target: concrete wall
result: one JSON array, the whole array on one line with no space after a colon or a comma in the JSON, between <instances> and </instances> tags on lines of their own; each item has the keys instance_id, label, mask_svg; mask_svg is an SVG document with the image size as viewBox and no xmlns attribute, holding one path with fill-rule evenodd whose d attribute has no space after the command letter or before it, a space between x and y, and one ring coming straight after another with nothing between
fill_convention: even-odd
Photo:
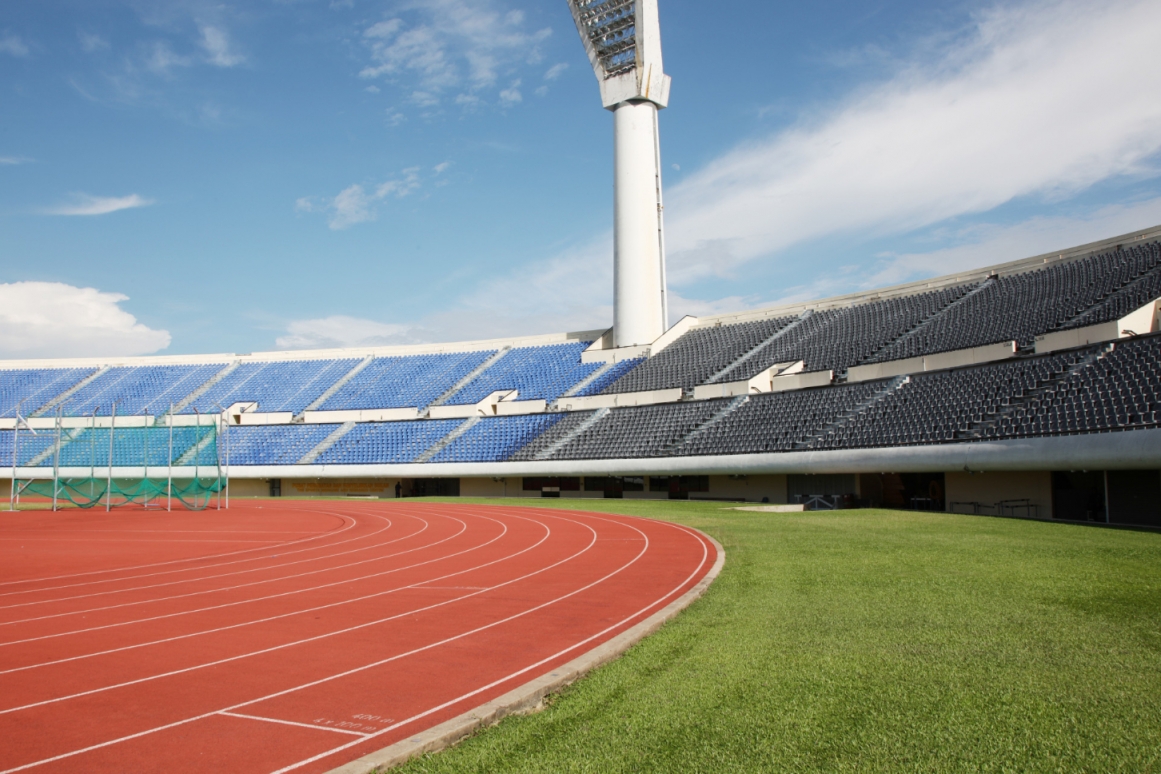
<instances>
[{"instance_id":1,"label":"concrete wall","mask_svg":"<svg viewBox=\"0 0 1161 774\"><path fill-rule=\"evenodd\" d=\"M1014 500L1029 499L1037 508L1036 515L1042 518L1052 517L1052 496L1051 473L1047 471L989 472L971 473L960 471L945 473L945 487L948 509L966 513L966 506L953 507L953 503L978 502L987 506L994 506L1002 500ZM996 507L980 511L984 513L1000 513ZM1021 511L1019 515L1027 515Z\"/></svg>"},{"instance_id":2,"label":"concrete wall","mask_svg":"<svg viewBox=\"0 0 1161 774\"><path fill-rule=\"evenodd\" d=\"M395 498L395 485L401 480L396 478L371 478L331 479L322 478L318 479L282 479L282 496L373 496L385 498Z\"/></svg>"},{"instance_id":3,"label":"concrete wall","mask_svg":"<svg viewBox=\"0 0 1161 774\"><path fill-rule=\"evenodd\" d=\"M750 502L760 502L767 497L770 504L785 504L787 500L787 484L785 475L750 475L748 476L709 476L709 493L691 493L690 500L726 498L741 499Z\"/></svg>"}]
</instances>

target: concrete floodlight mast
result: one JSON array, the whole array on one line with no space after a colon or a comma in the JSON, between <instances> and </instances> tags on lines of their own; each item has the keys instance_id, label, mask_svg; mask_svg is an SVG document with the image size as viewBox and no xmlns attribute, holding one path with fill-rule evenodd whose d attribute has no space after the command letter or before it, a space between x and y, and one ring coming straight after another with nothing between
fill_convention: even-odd
<instances>
[{"instance_id":1,"label":"concrete floodlight mast","mask_svg":"<svg viewBox=\"0 0 1161 774\"><path fill-rule=\"evenodd\" d=\"M670 80L663 70L657 0L567 0L600 86L603 106L614 113L614 262L615 276L614 345L620 347L652 343L668 326L658 114L668 103Z\"/></svg>"}]
</instances>

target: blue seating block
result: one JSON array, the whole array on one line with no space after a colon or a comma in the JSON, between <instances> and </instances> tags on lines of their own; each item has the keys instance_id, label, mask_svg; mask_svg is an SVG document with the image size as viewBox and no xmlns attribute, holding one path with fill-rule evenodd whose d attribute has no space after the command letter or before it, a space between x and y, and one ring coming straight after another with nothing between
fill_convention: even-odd
<instances>
[{"instance_id":1,"label":"blue seating block","mask_svg":"<svg viewBox=\"0 0 1161 774\"><path fill-rule=\"evenodd\" d=\"M518 400L553 400L602 366L598 363L587 364L581 362L580 355L591 342L578 342L566 344L514 349L448 400L449 405L468 405L478 403L494 391L515 389L519 391Z\"/></svg>"},{"instance_id":2,"label":"blue seating block","mask_svg":"<svg viewBox=\"0 0 1161 774\"><path fill-rule=\"evenodd\" d=\"M493 355L495 351L472 352L376 358L322 405L320 410L349 410L382 408L425 407Z\"/></svg>"},{"instance_id":3,"label":"blue seating block","mask_svg":"<svg viewBox=\"0 0 1161 774\"><path fill-rule=\"evenodd\" d=\"M378 464L411 462L417 457L460 424L462 420L444 419L360 424L319 457L318 464Z\"/></svg>"},{"instance_id":4,"label":"blue seating block","mask_svg":"<svg viewBox=\"0 0 1161 774\"><path fill-rule=\"evenodd\" d=\"M565 414L540 414L534 415L484 418L433 457L432 462L495 462L507 460L512 454L562 419Z\"/></svg>"},{"instance_id":5,"label":"blue seating block","mask_svg":"<svg viewBox=\"0 0 1161 774\"><path fill-rule=\"evenodd\" d=\"M210 388L181 413L190 414L196 409L203 413L215 413L237 402L258 402L258 412L301 412L360 362L356 359L338 360L311 360L244 363Z\"/></svg>"},{"instance_id":6,"label":"blue seating block","mask_svg":"<svg viewBox=\"0 0 1161 774\"><path fill-rule=\"evenodd\" d=\"M27 417L59 395L95 372L95 367L66 369L25 369L0 371L0 417L14 417L19 406L22 415Z\"/></svg>"}]
</instances>

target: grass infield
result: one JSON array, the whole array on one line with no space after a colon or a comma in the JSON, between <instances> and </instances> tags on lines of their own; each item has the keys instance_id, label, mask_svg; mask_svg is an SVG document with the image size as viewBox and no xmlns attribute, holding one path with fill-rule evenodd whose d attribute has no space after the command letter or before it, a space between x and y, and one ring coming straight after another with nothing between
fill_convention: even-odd
<instances>
[{"instance_id":1,"label":"grass infield","mask_svg":"<svg viewBox=\"0 0 1161 774\"><path fill-rule=\"evenodd\" d=\"M480 772L966 771L1161 771L1161 533L980 517L874 510L777 514L731 511L724 504L598 500L508 500L514 504L569 508L661 518L702 529L727 549L726 567L706 595L661 631L546 702L543 712L508 719L446 751L415 760L395 771L405 774Z\"/></svg>"}]
</instances>

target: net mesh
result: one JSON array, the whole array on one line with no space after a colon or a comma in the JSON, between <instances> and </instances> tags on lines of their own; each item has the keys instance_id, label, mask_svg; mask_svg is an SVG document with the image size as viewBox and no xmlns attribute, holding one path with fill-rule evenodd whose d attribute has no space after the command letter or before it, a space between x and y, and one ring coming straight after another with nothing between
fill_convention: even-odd
<instances>
[{"instance_id":1,"label":"net mesh","mask_svg":"<svg viewBox=\"0 0 1161 774\"><path fill-rule=\"evenodd\" d=\"M166 507L179 504L190 510L204 510L225 487L217 423L197 426L159 426L106 428L94 427L73 427L39 433L40 443L25 443L29 438L21 438L19 445L8 442L10 462L15 461L22 467L43 468L46 475L16 481L16 491L21 497L34 496L85 508L103 505L110 508L131 505ZM132 468L140 468L142 475L132 476ZM77 475L87 467L88 475ZM52 444L43 443L47 434Z\"/></svg>"}]
</instances>

